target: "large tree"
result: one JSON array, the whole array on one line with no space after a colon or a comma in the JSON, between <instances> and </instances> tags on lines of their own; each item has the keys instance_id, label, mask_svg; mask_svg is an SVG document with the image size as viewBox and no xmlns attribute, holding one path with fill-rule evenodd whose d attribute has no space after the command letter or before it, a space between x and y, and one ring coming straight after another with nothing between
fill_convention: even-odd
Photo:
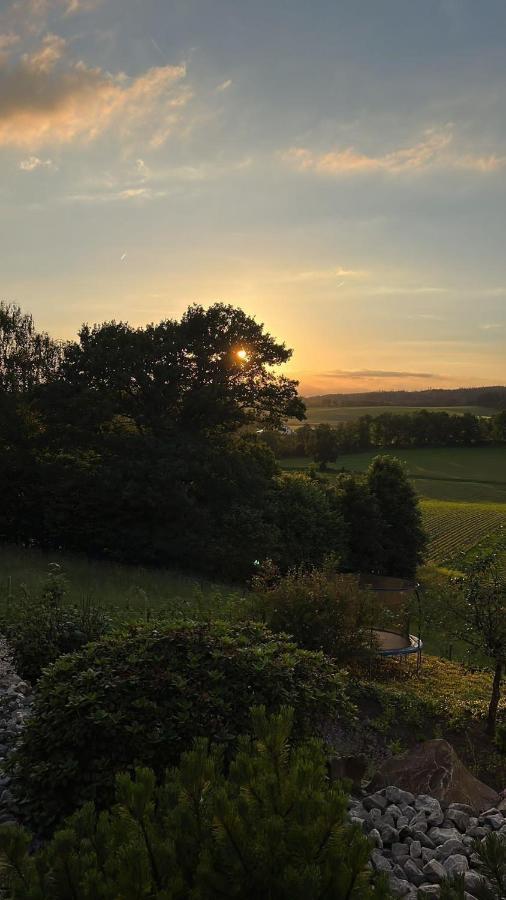
<instances>
[{"instance_id":1,"label":"large tree","mask_svg":"<svg viewBox=\"0 0 506 900\"><path fill-rule=\"evenodd\" d=\"M217 303L206 309L197 305L191 306L179 321L167 320L142 328L134 328L124 323L111 322L81 329L78 340L67 346L61 370L61 381L58 388L60 398L69 408L69 419L78 406L87 424L100 428L119 417L129 419L137 429L161 435L177 427L193 433L233 432L250 422L276 428L288 416L303 419L304 406L297 393L297 382L278 374L275 368L289 359L292 351L265 331L263 326L240 309Z\"/></svg>"},{"instance_id":2,"label":"large tree","mask_svg":"<svg viewBox=\"0 0 506 900\"><path fill-rule=\"evenodd\" d=\"M423 527L417 496L400 461L390 456L378 456L372 462L367 473L367 481L369 489L377 504L382 520L380 540L382 545L382 561L381 566L382 574L404 577L412 577L415 573L418 564L422 562L427 540Z\"/></svg>"},{"instance_id":3,"label":"large tree","mask_svg":"<svg viewBox=\"0 0 506 900\"><path fill-rule=\"evenodd\" d=\"M57 370L61 355L61 346L46 333L36 331L32 315L23 313L19 306L0 302L0 393L26 394L39 384L48 380Z\"/></svg>"}]
</instances>

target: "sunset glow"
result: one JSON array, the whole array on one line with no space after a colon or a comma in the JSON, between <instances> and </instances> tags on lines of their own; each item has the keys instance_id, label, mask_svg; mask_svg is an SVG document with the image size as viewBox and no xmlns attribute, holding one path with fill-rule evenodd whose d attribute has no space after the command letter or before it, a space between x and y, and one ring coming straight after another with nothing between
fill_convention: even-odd
<instances>
[{"instance_id":1,"label":"sunset glow","mask_svg":"<svg viewBox=\"0 0 506 900\"><path fill-rule=\"evenodd\" d=\"M506 220L506 7L502 0L434 0L427 4L369 0L358 5L340 0L238 3L198 0L6 0L0 6L0 156L2 297L32 312L38 325L61 338L73 337L83 321L125 320L137 325L179 316L190 303L209 305L217 300L243 307L295 351L287 373L300 379L302 393L500 383L506 372L506 272L503 243Z\"/></svg>"}]
</instances>

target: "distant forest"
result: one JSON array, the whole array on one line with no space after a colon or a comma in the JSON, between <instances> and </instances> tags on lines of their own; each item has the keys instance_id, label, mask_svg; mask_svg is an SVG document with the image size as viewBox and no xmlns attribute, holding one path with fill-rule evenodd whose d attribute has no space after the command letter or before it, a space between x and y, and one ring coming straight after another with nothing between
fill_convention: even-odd
<instances>
[{"instance_id":1,"label":"distant forest","mask_svg":"<svg viewBox=\"0 0 506 900\"><path fill-rule=\"evenodd\" d=\"M482 387L447 389L430 389L415 391L380 391L344 394L329 394L305 397L304 402L308 408L325 406L329 407L390 406L436 407L463 406L482 406L499 409L506 408L506 386L488 386Z\"/></svg>"}]
</instances>

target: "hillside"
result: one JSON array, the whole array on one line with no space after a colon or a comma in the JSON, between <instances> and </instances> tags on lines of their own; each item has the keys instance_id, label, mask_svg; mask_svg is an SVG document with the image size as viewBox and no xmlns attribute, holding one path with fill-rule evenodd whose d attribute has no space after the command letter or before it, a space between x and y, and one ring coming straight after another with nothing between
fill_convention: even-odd
<instances>
[{"instance_id":1,"label":"hillside","mask_svg":"<svg viewBox=\"0 0 506 900\"><path fill-rule=\"evenodd\" d=\"M305 397L304 402L308 408L325 406L344 407L398 406L409 407L427 407L480 406L498 409L506 408L506 386L486 386L480 387L449 389L430 389L415 391L382 391L342 394L329 394Z\"/></svg>"}]
</instances>

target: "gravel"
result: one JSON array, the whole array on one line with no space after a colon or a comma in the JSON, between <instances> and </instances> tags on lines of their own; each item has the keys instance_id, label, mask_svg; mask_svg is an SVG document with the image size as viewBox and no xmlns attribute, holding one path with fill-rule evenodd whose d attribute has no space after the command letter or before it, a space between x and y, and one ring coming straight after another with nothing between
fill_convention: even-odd
<instances>
[{"instance_id":1,"label":"gravel","mask_svg":"<svg viewBox=\"0 0 506 900\"><path fill-rule=\"evenodd\" d=\"M0 824L13 824L20 821L20 811L10 791L10 779L4 770L4 765L18 742L26 720L30 713L31 708L32 692L30 685L19 677L14 668L11 652L5 640L0 637Z\"/></svg>"},{"instance_id":2,"label":"gravel","mask_svg":"<svg viewBox=\"0 0 506 900\"><path fill-rule=\"evenodd\" d=\"M475 838L483 840L492 832L506 837L506 818L500 810L493 808L476 817L470 807L458 803L442 804L435 798L425 795L415 796L392 785L384 789L348 802L351 821L359 823L374 845L369 864L375 871L387 873L393 895L408 900L416 900L420 896L439 896L441 882L450 875L461 874L465 877L466 900L474 900L484 882L476 867L476 860L473 853L473 842Z\"/></svg>"}]
</instances>

